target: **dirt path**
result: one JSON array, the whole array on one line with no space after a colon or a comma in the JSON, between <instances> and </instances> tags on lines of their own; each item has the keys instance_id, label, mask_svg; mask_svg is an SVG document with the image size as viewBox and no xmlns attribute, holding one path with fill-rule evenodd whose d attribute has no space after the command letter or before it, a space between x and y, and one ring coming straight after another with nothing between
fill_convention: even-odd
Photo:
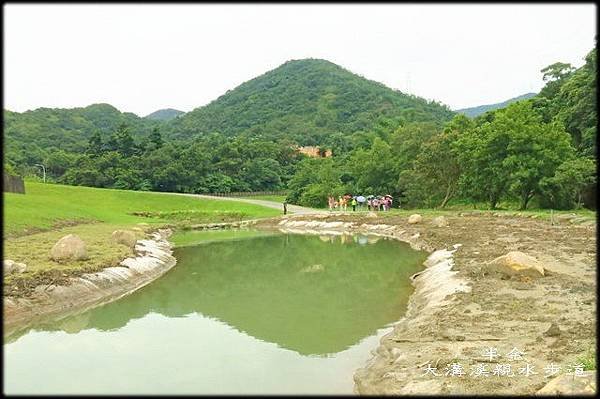
<instances>
[{"instance_id":1,"label":"dirt path","mask_svg":"<svg viewBox=\"0 0 600 399\"><path fill-rule=\"evenodd\" d=\"M275 209L279 209L283 212L283 207L282 203L277 202L273 201L254 199L239 198L233 197L222 197L206 195L197 194L193 194L171 193L174 194L188 196L202 199L221 200L225 200L241 202L253 204ZM327 213L327 211L288 204L287 207L288 212L292 214L304 215L315 214L320 214Z\"/></svg>"}]
</instances>

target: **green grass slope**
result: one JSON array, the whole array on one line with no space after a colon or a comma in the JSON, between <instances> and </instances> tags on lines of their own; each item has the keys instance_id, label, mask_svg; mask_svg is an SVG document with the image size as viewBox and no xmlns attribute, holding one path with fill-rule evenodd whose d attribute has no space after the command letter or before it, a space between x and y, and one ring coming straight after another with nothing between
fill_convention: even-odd
<instances>
[{"instance_id":1,"label":"green grass slope","mask_svg":"<svg viewBox=\"0 0 600 399\"><path fill-rule=\"evenodd\" d=\"M104 222L110 224L133 224L141 222L152 223L178 222L188 220L196 222L246 219L275 216L281 214L278 210L240 202L199 199L179 195L107 189L26 182L26 194L4 193L4 236L21 235L30 231L46 230L61 225L89 222ZM149 216L135 216L134 213L144 212Z\"/></svg>"}]
</instances>

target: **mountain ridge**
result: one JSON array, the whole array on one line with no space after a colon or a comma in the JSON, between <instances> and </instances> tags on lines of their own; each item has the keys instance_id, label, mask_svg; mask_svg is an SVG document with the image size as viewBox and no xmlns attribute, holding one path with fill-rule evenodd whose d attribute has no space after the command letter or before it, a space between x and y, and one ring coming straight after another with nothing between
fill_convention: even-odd
<instances>
[{"instance_id":1,"label":"mountain ridge","mask_svg":"<svg viewBox=\"0 0 600 399\"><path fill-rule=\"evenodd\" d=\"M235 87L204 106L196 108L170 123L170 133L179 137L218 132L231 136L242 134L261 135L276 139L284 135L292 136L306 144L316 144L327 134L335 132L346 134L371 129L381 118L402 119L408 121L424 120L442 123L450 119L455 114L447 106L394 90L381 83L364 78L330 61L316 58L299 59L289 61Z\"/></svg>"},{"instance_id":2,"label":"mountain ridge","mask_svg":"<svg viewBox=\"0 0 600 399\"><path fill-rule=\"evenodd\" d=\"M529 92L509 99L498 103L486 104L470 107L455 110L456 113L460 113L470 117L475 117L492 110L503 108L510 104L514 102L531 98L537 95L538 93Z\"/></svg>"},{"instance_id":3,"label":"mountain ridge","mask_svg":"<svg viewBox=\"0 0 600 399\"><path fill-rule=\"evenodd\" d=\"M175 118L185 114L185 112L172 108L163 108L165 109L160 109L153 112L143 117L143 118L155 120L167 121Z\"/></svg>"}]
</instances>

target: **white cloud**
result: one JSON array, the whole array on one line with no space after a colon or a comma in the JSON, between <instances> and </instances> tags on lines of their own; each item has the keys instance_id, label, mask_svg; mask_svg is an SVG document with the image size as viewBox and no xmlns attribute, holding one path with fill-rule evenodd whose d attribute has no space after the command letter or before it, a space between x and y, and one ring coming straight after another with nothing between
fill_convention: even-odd
<instances>
[{"instance_id":1,"label":"white cloud","mask_svg":"<svg viewBox=\"0 0 600 399\"><path fill-rule=\"evenodd\" d=\"M594 46L595 26L595 4L567 5L409 5L405 4L373 5L234 5L163 5L75 5L9 4L4 6L5 52L5 108L18 111L43 107L75 107L105 101L122 110L144 115L157 109L170 107L187 111L210 102L226 91L289 60L310 57L327 59L369 79L459 108L501 101L542 87L540 69L556 61L569 62L580 67L586 53Z\"/></svg>"}]
</instances>

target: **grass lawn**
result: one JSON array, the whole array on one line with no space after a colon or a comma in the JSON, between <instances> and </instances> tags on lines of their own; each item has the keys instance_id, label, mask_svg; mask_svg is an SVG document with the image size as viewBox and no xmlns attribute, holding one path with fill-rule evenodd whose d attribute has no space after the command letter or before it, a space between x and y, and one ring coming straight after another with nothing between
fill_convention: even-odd
<instances>
[{"instance_id":1,"label":"grass lawn","mask_svg":"<svg viewBox=\"0 0 600 399\"><path fill-rule=\"evenodd\" d=\"M152 223L163 223L188 220L192 222L213 222L226 220L240 220L276 216L279 212L273 209L239 202L197 199L184 196L124 190L102 189L86 187L26 182L26 194L4 193L4 236L9 237L78 222L97 221L118 224L133 224L141 222ZM135 216L134 212L147 214L153 217Z\"/></svg>"},{"instance_id":2,"label":"grass lawn","mask_svg":"<svg viewBox=\"0 0 600 399\"><path fill-rule=\"evenodd\" d=\"M4 258L27 264L27 272L5 277L5 291L20 280L31 278L43 278L46 272L74 275L79 273L99 270L107 266L115 265L132 252L129 248L113 243L111 235L114 230L131 228L136 226L146 230L166 225L184 226L193 223L232 221L278 216L280 212L275 209L240 202L197 199L185 196L123 190L103 189L32 182L25 182L26 194L4 193L3 221L4 225ZM50 259L49 252L57 240L68 234L76 234L85 241L89 259L82 261L73 261L59 264ZM138 232L140 239L145 233Z\"/></svg>"}]
</instances>

